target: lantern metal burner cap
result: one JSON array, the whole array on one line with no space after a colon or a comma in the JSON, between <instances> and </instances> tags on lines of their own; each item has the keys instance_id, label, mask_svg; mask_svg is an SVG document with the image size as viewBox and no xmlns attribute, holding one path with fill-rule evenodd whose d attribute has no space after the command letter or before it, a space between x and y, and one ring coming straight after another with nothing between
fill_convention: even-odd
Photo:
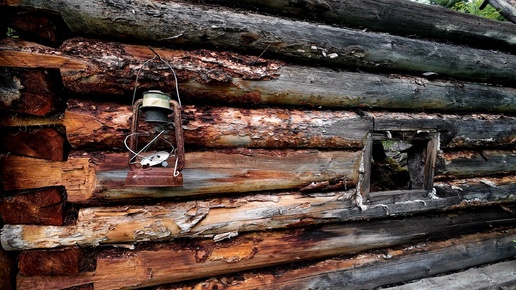
<instances>
[{"instance_id":1,"label":"lantern metal burner cap","mask_svg":"<svg viewBox=\"0 0 516 290\"><path fill-rule=\"evenodd\" d=\"M143 93L143 99L141 108L145 113L145 122L163 123L167 123L167 116L172 110L170 104L171 96L158 90L150 90Z\"/></svg>"}]
</instances>

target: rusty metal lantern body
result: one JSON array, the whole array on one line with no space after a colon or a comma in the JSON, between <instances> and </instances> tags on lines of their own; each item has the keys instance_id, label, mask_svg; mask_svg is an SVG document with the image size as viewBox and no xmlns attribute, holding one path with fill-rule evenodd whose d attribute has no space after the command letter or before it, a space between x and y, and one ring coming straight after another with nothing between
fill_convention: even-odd
<instances>
[{"instance_id":1,"label":"rusty metal lantern body","mask_svg":"<svg viewBox=\"0 0 516 290\"><path fill-rule=\"evenodd\" d=\"M136 101L133 105L133 114L131 126L131 134L126 137L124 142L128 150L128 163L130 170L126 176L125 185L137 187L179 187L183 186L183 176L181 172L184 166L184 143L181 119L181 105L179 95L177 88L177 78L171 66L156 54L161 61L165 62L174 73L174 77L176 77L176 88L178 101L172 100L169 95L157 90L151 90L143 93L143 98ZM160 151L150 154L145 151L158 139L162 138L173 147L170 152ZM151 125L162 128L156 131L150 129L145 132L138 132L140 119L143 112L145 122ZM151 136L153 132L156 136L151 141L140 149L138 140L140 135ZM175 145L166 139L171 124L174 127ZM138 72L135 87L135 95L138 81Z\"/></svg>"}]
</instances>

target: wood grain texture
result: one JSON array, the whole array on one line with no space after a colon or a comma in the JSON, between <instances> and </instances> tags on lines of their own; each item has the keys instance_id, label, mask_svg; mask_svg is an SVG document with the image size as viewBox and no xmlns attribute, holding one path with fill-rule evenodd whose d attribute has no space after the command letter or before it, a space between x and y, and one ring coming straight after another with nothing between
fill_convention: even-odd
<instances>
[{"instance_id":1,"label":"wood grain texture","mask_svg":"<svg viewBox=\"0 0 516 290\"><path fill-rule=\"evenodd\" d=\"M239 235L245 232L297 227L355 220L409 215L449 208L459 208L477 205L500 204L513 202L516 198L512 192L515 188L514 177L477 180L467 180L452 185L444 183L436 185L437 196L429 196L426 191L416 193L412 191L382 192L373 192L360 209L356 206L353 195L355 190L305 193L251 195L239 198L214 198L209 200L174 203L163 202L156 205L131 205L107 207L88 207L80 210L76 224L59 227L53 226L5 225L2 231L1 239L3 247L10 250L24 250L38 248L51 248L65 246L97 246L101 245L173 240L179 238L211 238L216 241Z\"/></svg>"},{"instance_id":2,"label":"wood grain texture","mask_svg":"<svg viewBox=\"0 0 516 290\"><path fill-rule=\"evenodd\" d=\"M58 128L45 128L38 126L33 127L20 127L0 128L0 152L24 156L33 157L55 161L63 161L65 157L65 148L66 140L62 131Z\"/></svg>"},{"instance_id":3,"label":"wood grain texture","mask_svg":"<svg viewBox=\"0 0 516 290\"><path fill-rule=\"evenodd\" d=\"M68 247L70 248L40 251L25 251L21 253L18 258L18 267L20 275L31 276L52 276L75 275L79 274L80 270L80 261L82 254L81 250L78 248Z\"/></svg>"},{"instance_id":4,"label":"wood grain texture","mask_svg":"<svg viewBox=\"0 0 516 290\"><path fill-rule=\"evenodd\" d=\"M0 92L2 96L0 98L0 108L11 112L43 116L55 113L62 109L64 104L61 100L60 92L62 88L61 77L59 71L51 69L32 70L28 69L22 69L0 68ZM3 50L0 54L4 54Z\"/></svg>"},{"instance_id":5,"label":"wood grain texture","mask_svg":"<svg viewBox=\"0 0 516 290\"><path fill-rule=\"evenodd\" d=\"M146 248L138 247L134 250L104 250L97 257L95 271L85 272L75 276L53 277L44 276L34 277L19 277L18 286L29 285L35 289L65 288L94 282L95 289L116 289L139 288L217 275L311 259L322 258L343 254L350 254L371 249L394 246L406 243L470 233L494 226L514 224L514 213L486 211L456 214L442 214L429 217L408 217L404 219L384 220L356 223L341 224L309 229L299 229L287 231L254 233L237 237L224 242L201 241L194 243L181 244L175 243L150 245Z\"/></svg>"},{"instance_id":6,"label":"wood grain texture","mask_svg":"<svg viewBox=\"0 0 516 290\"><path fill-rule=\"evenodd\" d=\"M49 188L29 191L16 195L4 197L0 202L0 213L4 223L15 224L54 225L57 226L63 225L65 217L65 208L64 210L65 197L64 188L53 187L55 188Z\"/></svg>"}]
</instances>

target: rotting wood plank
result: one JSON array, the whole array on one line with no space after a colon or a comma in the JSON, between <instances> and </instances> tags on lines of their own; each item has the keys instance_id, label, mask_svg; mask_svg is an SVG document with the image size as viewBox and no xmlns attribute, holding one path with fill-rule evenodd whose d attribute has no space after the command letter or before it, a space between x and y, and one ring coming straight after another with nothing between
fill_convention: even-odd
<instances>
[{"instance_id":1,"label":"rotting wood plank","mask_svg":"<svg viewBox=\"0 0 516 290\"><path fill-rule=\"evenodd\" d=\"M484 229L514 224L514 213L495 211L478 211L444 214L427 217L414 216L401 219L360 222L327 226L318 228L289 230L281 232L269 232L253 233L216 243L205 240L185 243L151 244L139 246L134 250L111 249L101 251L97 257L95 270L72 276L51 277L47 276L18 278L18 286L29 285L34 289L50 289L63 288L92 283L95 289L116 289L139 288L217 275L311 259L325 258L342 254L352 254L371 249L395 246L407 243L471 233Z\"/></svg>"},{"instance_id":2,"label":"rotting wood plank","mask_svg":"<svg viewBox=\"0 0 516 290\"><path fill-rule=\"evenodd\" d=\"M426 5L411 1L393 0L385 0L381 1L371 0L339 1L335 0L315 1L302 0L293 2L288 0L241 0L237 2L221 0L210 0L204 2L254 11L261 10L278 15L341 26L350 26L358 28L386 32L410 37L415 36L437 39L442 41L494 49L510 50L516 43L516 37L514 26L509 23L491 20L466 13L462 13L436 5ZM492 0L491 2L507 2ZM196 1L189 1L196 4Z\"/></svg>"},{"instance_id":3,"label":"rotting wood plank","mask_svg":"<svg viewBox=\"0 0 516 290\"><path fill-rule=\"evenodd\" d=\"M187 237L192 238L200 237L212 238L216 241L235 236L244 232L314 225L335 222L413 214L448 208L460 208L469 203L469 206L513 202L516 198L513 192L515 188L514 178L486 179L482 182L474 180L452 188L444 184L436 189L439 196L429 196L426 191L415 193L411 191L402 192L376 193L359 208L355 204L353 196L354 191L333 191L326 193L303 194L293 193L252 195L239 198L215 198L205 201L194 201L178 203L161 203L157 205L129 205L109 207L90 207L79 210L77 224L59 227L53 226L5 225L2 231L1 239L3 247L10 250L22 250L38 248L51 248L65 246L93 246L151 241L161 241ZM496 186L484 195L478 193L482 188Z\"/></svg>"},{"instance_id":4,"label":"rotting wood plank","mask_svg":"<svg viewBox=\"0 0 516 290\"><path fill-rule=\"evenodd\" d=\"M61 103L61 98L60 94L62 85L60 71L53 69L35 70L5 68L0 68L0 108L14 112L41 116L48 115L55 113L63 107L64 103Z\"/></svg>"},{"instance_id":5,"label":"rotting wood plank","mask_svg":"<svg viewBox=\"0 0 516 290\"><path fill-rule=\"evenodd\" d=\"M268 16L205 7L200 4L176 3L152 1L148 3L124 3L118 2L115 6L99 0L86 2L77 0L59 1L45 1L20 0L7 3L11 5L37 8L56 12L62 15L72 32L84 34L94 34L100 37L117 36L162 43L168 45L181 45L211 47L227 50L244 51L258 54L267 49L268 54L302 61L319 62L330 65L379 70L395 70L414 71L418 73L432 72L457 78L493 82L514 83L516 76L513 69L516 65L516 56L484 50L456 46L377 33L373 33L299 21L294 21Z\"/></svg>"},{"instance_id":6,"label":"rotting wood plank","mask_svg":"<svg viewBox=\"0 0 516 290\"><path fill-rule=\"evenodd\" d=\"M0 152L24 156L33 157L55 161L63 161L65 158L65 145L66 141L63 133L64 129L60 130L59 126L51 128L37 126L33 127L22 127L0 128Z\"/></svg>"},{"instance_id":7,"label":"rotting wood plank","mask_svg":"<svg viewBox=\"0 0 516 290\"><path fill-rule=\"evenodd\" d=\"M130 188L125 186L125 178L129 169L127 163L127 154L95 154L89 157L87 153L81 153L65 162L54 162L10 155L0 158L0 172L5 190L17 190L62 185L67 189L67 202L88 202L135 198L159 198L224 193L245 192L299 188L313 182L338 180L345 183L341 186L355 187L357 178L355 167L361 153L352 151L325 151L307 150L303 151L285 150L258 150L236 149L232 151L210 152L192 152L186 154L186 165L183 171L184 186L180 188Z\"/></svg>"},{"instance_id":8,"label":"rotting wood plank","mask_svg":"<svg viewBox=\"0 0 516 290\"><path fill-rule=\"evenodd\" d=\"M379 252L364 252L349 258L338 258L330 259L289 270L256 271L210 278L200 282L163 285L150 289L196 289L200 290L209 289L279 289L371 289L389 284L402 283L406 281L463 269L469 267L500 261L512 257L515 253L515 249L511 247L511 240L516 234L514 230L468 235L463 237L437 242L429 242L407 245L402 248L392 249L385 249ZM511 281L507 274L512 272L511 266L515 261L494 264L507 268L496 274L488 271L501 280L493 279L489 286L503 285L505 281ZM424 289L411 284L406 284L392 289ZM448 278L446 285L442 285L437 289L448 289L452 283L460 283L460 279L455 279L451 282ZM464 289L474 289L475 285L468 283ZM479 278L487 276L479 274ZM482 267L478 273L483 273ZM441 276L446 279L451 276ZM515 275L510 274L513 280ZM431 289L436 289L434 284Z\"/></svg>"},{"instance_id":9,"label":"rotting wood plank","mask_svg":"<svg viewBox=\"0 0 516 290\"><path fill-rule=\"evenodd\" d=\"M302 105L332 107L444 111L465 112L487 112L514 113L516 109L515 89L511 88L453 81L433 81L417 76L385 75L337 71L321 68L287 65L281 62L232 53L201 50L185 51L165 49L154 49L177 70L180 91L185 103L200 102L218 102L242 105L267 104ZM148 47L78 38L66 41L60 48L54 49L23 41L1 40L0 65L11 67L60 67L64 86L70 91L84 95L95 95L124 96L129 104L137 73L141 70L138 87L142 89L159 89L172 92L175 85L174 78L170 76L170 69L154 62L142 67L143 62L154 56ZM19 55L19 61L13 61L13 56Z\"/></svg>"},{"instance_id":10,"label":"rotting wood plank","mask_svg":"<svg viewBox=\"0 0 516 290\"><path fill-rule=\"evenodd\" d=\"M63 188L53 187L54 188L49 188L27 191L20 194L9 196L5 196L0 201L0 214L4 223L11 224L19 224L52 225L58 226L63 225L65 218L65 213L64 204L66 200Z\"/></svg>"},{"instance_id":11,"label":"rotting wood plank","mask_svg":"<svg viewBox=\"0 0 516 290\"><path fill-rule=\"evenodd\" d=\"M487 266L469 269L465 271L453 274L431 278L425 278L416 282L409 283L398 286L385 288L383 289L400 290L407 290L412 289L427 290L439 288L443 289L445 288L478 290L485 289L504 289L504 287L514 287L516 284L516 276L514 273L514 269L516 269L516 260L512 260L510 261L502 262Z\"/></svg>"}]
</instances>

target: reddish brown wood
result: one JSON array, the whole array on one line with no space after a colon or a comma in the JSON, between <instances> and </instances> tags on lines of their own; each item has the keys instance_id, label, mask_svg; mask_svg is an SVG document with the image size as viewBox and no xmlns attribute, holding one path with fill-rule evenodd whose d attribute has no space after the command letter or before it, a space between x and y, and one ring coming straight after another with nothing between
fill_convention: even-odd
<instances>
[{"instance_id":1,"label":"reddish brown wood","mask_svg":"<svg viewBox=\"0 0 516 290\"><path fill-rule=\"evenodd\" d=\"M5 251L0 247L0 289L9 290L15 289L15 275L16 269L13 256L12 254Z\"/></svg>"},{"instance_id":2,"label":"reddish brown wood","mask_svg":"<svg viewBox=\"0 0 516 290\"><path fill-rule=\"evenodd\" d=\"M65 203L63 188L54 187L45 189L35 190L12 196L4 197L0 205L0 212L4 223L13 224L57 225L63 225L65 216L64 211L64 201Z\"/></svg>"},{"instance_id":3,"label":"reddish brown wood","mask_svg":"<svg viewBox=\"0 0 516 290\"><path fill-rule=\"evenodd\" d=\"M18 260L18 266L20 274L28 276L36 276L40 275L45 276L76 275L80 273L80 262L82 254L80 248L66 248L62 249L50 250L26 251L21 253Z\"/></svg>"},{"instance_id":4,"label":"reddish brown wood","mask_svg":"<svg viewBox=\"0 0 516 290\"><path fill-rule=\"evenodd\" d=\"M14 112L41 116L51 114L57 112L62 105L59 93L61 90L61 79L59 71L50 69L42 70L0 68L0 82L4 84L0 88L2 95L0 98L0 108Z\"/></svg>"},{"instance_id":5,"label":"reddish brown wood","mask_svg":"<svg viewBox=\"0 0 516 290\"><path fill-rule=\"evenodd\" d=\"M38 126L34 127L30 127L0 128L0 151L6 153L39 158L55 161L63 161L65 156L65 143L66 141L61 131L55 128L41 127Z\"/></svg>"}]
</instances>

